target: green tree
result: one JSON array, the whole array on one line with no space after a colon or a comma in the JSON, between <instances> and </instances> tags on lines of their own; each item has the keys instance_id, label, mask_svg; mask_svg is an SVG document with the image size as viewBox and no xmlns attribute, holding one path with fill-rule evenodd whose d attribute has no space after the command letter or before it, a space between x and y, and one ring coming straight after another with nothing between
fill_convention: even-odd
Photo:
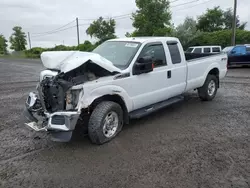
<instances>
[{"instance_id":1,"label":"green tree","mask_svg":"<svg viewBox=\"0 0 250 188\"><path fill-rule=\"evenodd\" d=\"M188 44L193 38L197 37L200 33L201 32L197 31L197 25L196 20L190 17L186 17L183 23L183 24L178 25L175 30L174 35L174 36L178 37L182 44L185 49L186 49Z\"/></svg>"},{"instance_id":2,"label":"green tree","mask_svg":"<svg viewBox=\"0 0 250 188\"><path fill-rule=\"evenodd\" d=\"M225 29L232 29L233 15L234 17L232 9L230 8L226 10L226 12L225 10L223 14L224 18L224 21ZM239 17L238 15L236 18L236 28L243 30L245 29L247 22L243 22L241 25Z\"/></svg>"},{"instance_id":3,"label":"green tree","mask_svg":"<svg viewBox=\"0 0 250 188\"><path fill-rule=\"evenodd\" d=\"M85 51L89 52L93 50L95 48L95 44L94 46L90 41L86 40L85 39L84 43L79 45L78 47L80 51Z\"/></svg>"},{"instance_id":4,"label":"green tree","mask_svg":"<svg viewBox=\"0 0 250 188\"><path fill-rule=\"evenodd\" d=\"M34 47L28 50L25 50L25 56L29 58L40 58L41 53L47 50L43 49L45 48L38 47Z\"/></svg>"},{"instance_id":5,"label":"green tree","mask_svg":"<svg viewBox=\"0 0 250 188\"><path fill-rule=\"evenodd\" d=\"M116 38L115 31L115 29L116 23L114 19L104 20L101 16L100 18L96 20L92 23L90 25L86 31L86 33L92 37L99 39L99 42L104 42L104 41L109 39Z\"/></svg>"},{"instance_id":6,"label":"green tree","mask_svg":"<svg viewBox=\"0 0 250 188\"><path fill-rule=\"evenodd\" d=\"M210 32L206 32L202 33L190 41L189 42L188 46L194 46L213 45L219 45L223 47L230 46L231 44L231 37L232 31L230 30L220 30L222 31ZM250 31L248 31L237 29L236 34L236 44L249 44L250 42Z\"/></svg>"},{"instance_id":7,"label":"green tree","mask_svg":"<svg viewBox=\"0 0 250 188\"><path fill-rule=\"evenodd\" d=\"M135 36L164 36L170 33L171 31L171 14L170 10L169 1L167 0L136 0L136 4L138 8L138 10L132 15L133 25L136 29L132 35Z\"/></svg>"},{"instance_id":8,"label":"green tree","mask_svg":"<svg viewBox=\"0 0 250 188\"><path fill-rule=\"evenodd\" d=\"M233 16L233 12L232 9L228 9L225 11L224 11L218 6L211 9L207 9L206 13L198 17L198 19L197 28L201 31L208 32L212 32L221 30L226 29L232 29ZM237 16L236 21L236 28L244 30L246 26L247 22L245 22L241 24L240 21L239 16Z\"/></svg>"},{"instance_id":9,"label":"green tree","mask_svg":"<svg viewBox=\"0 0 250 188\"><path fill-rule=\"evenodd\" d=\"M132 37L132 34L128 32L126 32L125 35L127 37Z\"/></svg>"},{"instance_id":10,"label":"green tree","mask_svg":"<svg viewBox=\"0 0 250 188\"><path fill-rule=\"evenodd\" d=\"M14 33L11 35L9 40L11 44L10 48L16 51L22 51L26 49L26 43L27 45L26 37L25 33L22 31L22 27L18 26L15 26L13 29Z\"/></svg>"},{"instance_id":11,"label":"green tree","mask_svg":"<svg viewBox=\"0 0 250 188\"><path fill-rule=\"evenodd\" d=\"M7 54L7 48L8 44L7 46L7 41L3 35L1 33L0 36L0 54Z\"/></svg>"},{"instance_id":12,"label":"green tree","mask_svg":"<svg viewBox=\"0 0 250 188\"><path fill-rule=\"evenodd\" d=\"M224 13L222 9L218 6L212 9L207 9L207 12L204 14L198 17L198 20L197 27L200 31L209 32L218 31L223 29L224 20L223 13Z\"/></svg>"}]
</instances>

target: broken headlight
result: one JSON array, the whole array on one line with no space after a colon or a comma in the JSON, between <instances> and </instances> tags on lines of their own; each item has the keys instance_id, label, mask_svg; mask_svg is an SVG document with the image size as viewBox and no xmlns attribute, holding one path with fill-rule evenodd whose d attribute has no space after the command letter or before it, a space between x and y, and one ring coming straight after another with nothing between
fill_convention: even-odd
<instances>
[{"instance_id":1,"label":"broken headlight","mask_svg":"<svg viewBox=\"0 0 250 188\"><path fill-rule=\"evenodd\" d=\"M83 91L82 89L78 89L72 90L73 89L69 90L66 93L66 110L71 110L76 108L78 104L79 98L81 94Z\"/></svg>"},{"instance_id":2,"label":"broken headlight","mask_svg":"<svg viewBox=\"0 0 250 188\"><path fill-rule=\"evenodd\" d=\"M43 70L42 72L41 70L40 77L40 82L46 78L52 78L56 76L57 74L58 76L58 72L57 71L47 70Z\"/></svg>"}]
</instances>

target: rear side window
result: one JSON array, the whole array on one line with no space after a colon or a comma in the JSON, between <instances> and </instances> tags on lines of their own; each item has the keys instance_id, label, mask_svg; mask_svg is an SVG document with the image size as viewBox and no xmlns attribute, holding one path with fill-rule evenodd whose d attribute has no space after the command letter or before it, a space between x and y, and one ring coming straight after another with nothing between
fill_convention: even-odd
<instances>
[{"instance_id":1,"label":"rear side window","mask_svg":"<svg viewBox=\"0 0 250 188\"><path fill-rule=\"evenodd\" d=\"M249 54L250 52L250 47L246 47L246 50Z\"/></svg>"},{"instance_id":2,"label":"rear side window","mask_svg":"<svg viewBox=\"0 0 250 188\"><path fill-rule=\"evenodd\" d=\"M209 48L204 48L204 53L210 53L211 51L211 49Z\"/></svg>"},{"instance_id":3,"label":"rear side window","mask_svg":"<svg viewBox=\"0 0 250 188\"><path fill-rule=\"evenodd\" d=\"M170 54L172 61L173 64L176 64L181 63L181 57L179 49L177 43L175 44L168 44L168 49L169 47Z\"/></svg>"},{"instance_id":4,"label":"rear side window","mask_svg":"<svg viewBox=\"0 0 250 188\"><path fill-rule=\"evenodd\" d=\"M213 47L212 50L212 52L220 52L220 48L218 47Z\"/></svg>"},{"instance_id":5,"label":"rear side window","mask_svg":"<svg viewBox=\"0 0 250 188\"><path fill-rule=\"evenodd\" d=\"M202 53L202 48L195 48L193 53Z\"/></svg>"}]
</instances>

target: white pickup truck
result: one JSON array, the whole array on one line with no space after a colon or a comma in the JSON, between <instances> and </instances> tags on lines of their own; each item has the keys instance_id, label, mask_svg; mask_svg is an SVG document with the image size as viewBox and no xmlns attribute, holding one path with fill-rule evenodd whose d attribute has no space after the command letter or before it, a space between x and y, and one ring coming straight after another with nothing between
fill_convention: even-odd
<instances>
[{"instance_id":1,"label":"white pickup truck","mask_svg":"<svg viewBox=\"0 0 250 188\"><path fill-rule=\"evenodd\" d=\"M72 136L72 132L78 127L85 128L91 141L96 144L102 144L109 141L115 137L122 129L123 124L128 124L131 118L139 118L183 99L182 94L187 91L197 89L199 96L202 100L209 101L214 98L219 87L219 82L221 78L225 77L227 70L227 55L223 53L204 58L200 58L195 60L186 61L183 49L181 44L177 38L167 37L147 37L143 38L136 38L114 39L105 42L91 52L68 51L52 52L45 52L41 54L41 59L46 69L40 73L40 81L37 86L37 92L31 92L28 97L26 103L25 116L29 121L26 125L36 131L46 131L50 132L53 140L65 142L70 141Z\"/></svg>"}]
</instances>

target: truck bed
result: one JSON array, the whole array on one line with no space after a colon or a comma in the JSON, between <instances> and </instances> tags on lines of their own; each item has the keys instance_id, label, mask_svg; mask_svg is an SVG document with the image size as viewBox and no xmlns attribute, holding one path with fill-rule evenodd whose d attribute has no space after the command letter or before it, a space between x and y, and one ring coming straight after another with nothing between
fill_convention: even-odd
<instances>
[{"instance_id":1,"label":"truck bed","mask_svg":"<svg viewBox=\"0 0 250 188\"><path fill-rule=\"evenodd\" d=\"M227 70L227 54L225 53L221 53L217 54L214 54L208 57L203 57L190 60L187 61L187 85L186 89L187 91L190 90L195 89L202 86L204 83L207 75L211 69L211 67L215 67L217 68L214 68L218 70L219 78L223 78L226 74Z\"/></svg>"}]
</instances>

